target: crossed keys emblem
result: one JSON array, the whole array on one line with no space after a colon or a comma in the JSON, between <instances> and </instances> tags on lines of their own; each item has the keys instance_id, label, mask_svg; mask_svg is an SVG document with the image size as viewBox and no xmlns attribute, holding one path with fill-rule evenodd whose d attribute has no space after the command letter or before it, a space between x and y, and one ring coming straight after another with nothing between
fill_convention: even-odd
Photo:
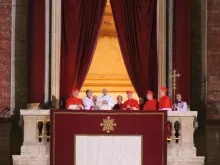
<instances>
[{"instance_id":1,"label":"crossed keys emblem","mask_svg":"<svg viewBox=\"0 0 220 165\"><path fill-rule=\"evenodd\" d=\"M103 131L107 133L111 133L109 132L114 131L114 127L118 126L117 125L115 122L115 119L111 119L110 115L109 117L108 115L107 119L103 119L102 123L100 123L100 126L103 127L102 130Z\"/></svg>"}]
</instances>

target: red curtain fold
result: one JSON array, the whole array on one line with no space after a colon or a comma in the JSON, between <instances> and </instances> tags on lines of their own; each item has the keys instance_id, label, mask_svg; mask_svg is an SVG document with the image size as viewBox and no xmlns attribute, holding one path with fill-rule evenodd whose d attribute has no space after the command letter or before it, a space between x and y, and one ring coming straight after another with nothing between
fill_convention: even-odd
<instances>
[{"instance_id":1,"label":"red curtain fold","mask_svg":"<svg viewBox=\"0 0 220 165\"><path fill-rule=\"evenodd\" d=\"M28 69L28 103L39 103L43 101L44 100L45 84L45 0L32 0L28 2L28 55L28 65L27 63Z\"/></svg>"},{"instance_id":2,"label":"red curtain fold","mask_svg":"<svg viewBox=\"0 0 220 165\"><path fill-rule=\"evenodd\" d=\"M142 97L146 95L148 89L149 89L157 93L157 63L156 40L156 0L111 0L112 10L116 26L119 42L125 65L131 81L138 95L138 96Z\"/></svg>"},{"instance_id":3,"label":"red curtain fold","mask_svg":"<svg viewBox=\"0 0 220 165\"><path fill-rule=\"evenodd\" d=\"M174 0L173 15L173 69L176 69L177 72L181 74L181 75L177 80L177 88L176 93L180 93L183 97L184 100L189 104L190 104L190 0Z\"/></svg>"},{"instance_id":4,"label":"red curtain fold","mask_svg":"<svg viewBox=\"0 0 220 165\"><path fill-rule=\"evenodd\" d=\"M62 44L61 51L61 78L60 97L67 97L70 95L72 88L81 88L82 86L90 66L93 56L102 20L106 3L106 0L62 0L62 39L61 46Z\"/></svg>"}]
</instances>

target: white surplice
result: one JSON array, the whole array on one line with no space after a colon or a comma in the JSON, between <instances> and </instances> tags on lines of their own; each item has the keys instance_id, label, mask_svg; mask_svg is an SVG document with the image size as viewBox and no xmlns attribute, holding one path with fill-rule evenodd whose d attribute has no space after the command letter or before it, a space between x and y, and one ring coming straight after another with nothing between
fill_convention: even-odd
<instances>
[{"instance_id":1,"label":"white surplice","mask_svg":"<svg viewBox=\"0 0 220 165\"><path fill-rule=\"evenodd\" d=\"M104 96L100 96L98 99L97 103L98 109L103 110L110 110L114 107L115 103L115 102L112 96L106 95ZM102 100L103 102L105 100L109 103L106 105L107 104L102 104Z\"/></svg>"},{"instance_id":2,"label":"white surplice","mask_svg":"<svg viewBox=\"0 0 220 165\"><path fill-rule=\"evenodd\" d=\"M93 107L94 107L94 103L92 99L93 98L85 97L83 100L83 105L84 103L85 110L90 110L92 106Z\"/></svg>"},{"instance_id":3,"label":"white surplice","mask_svg":"<svg viewBox=\"0 0 220 165\"><path fill-rule=\"evenodd\" d=\"M188 111L187 110L187 103L183 101L175 103L174 102L173 109L177 109L177 111L184 112Z\"/></svg>"}]
</instances>

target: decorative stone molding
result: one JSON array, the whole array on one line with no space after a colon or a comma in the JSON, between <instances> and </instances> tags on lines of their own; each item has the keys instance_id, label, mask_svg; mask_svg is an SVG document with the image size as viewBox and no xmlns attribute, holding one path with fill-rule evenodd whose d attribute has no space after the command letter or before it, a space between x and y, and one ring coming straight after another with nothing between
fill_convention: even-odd
<instances>
[{"instance_id":1,"label":"decorative stone molding","mask_svg":"<svg viewBox=\"0 0 220 165\"><path fill-rule=\"evenodd\" d=\"M164 0L159 0L157 4L157 49L158 67L158 88L159 88L166 85L166 1ZM159 89L158 91L158 96L159 94Z\"/></svg>"},{"instance_id":2,"label":"decorative stone molding","mask_svg":"<svg viewBox=\"0 0 220 165\"><path fill-rule=\"evenodd\" d=\"M60 68L61 42L61 0L53 0L51 6L53 6L52 9L52 33L51 50L51 54L52 58L51 63L51 94L52 98L54 95L55 99L59 99L60 95Z\"/></svg>"}]
</instances>

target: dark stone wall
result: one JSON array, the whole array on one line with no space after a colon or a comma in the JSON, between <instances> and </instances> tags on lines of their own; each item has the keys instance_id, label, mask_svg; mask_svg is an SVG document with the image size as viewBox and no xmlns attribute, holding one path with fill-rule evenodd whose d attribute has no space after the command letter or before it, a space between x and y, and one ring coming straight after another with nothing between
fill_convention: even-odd
<instances>
[{"instance_id":1,"label":"dark stone wall","mask_svg":"<svg viewBox=\"0 0 220 165\"><path fill-rule=\"evenodd\" d=\"M10 144L11 146L10 141L11 125L11 121L7 120L0 119L0 164L5 165L10 165L11 163L11 159Z\"/></svg>"},{"instance_id":2,"label":"dark stone wall","mask_svg":"<svg viewBox=\"0 0 220 165\"><path fill-rule=\"evenodd\" d=\"M195 145L197 149L197 155L206 156L206 165L218 165L220 162L219 156L220 154L219 140L220 128L220 1L216 0L191 0L191 110L197 110L199 114L198 119L200 125L199 129L195 133Z\"/></svg>"},{"instance_id":3,"label":"dark stone wall","mask_svg":"<svg viewBox=\"0 0 220 165\"><path fill-rule=\"evenodd\" d=\"M206 12L207 8L206 4L206 0L191 0L190 11L190 37L191 69L191 102L190 106L192 111L193 110L198 111L198 115L199 129L195 131L194 138L195 142L195 146L197 149L197 155L200 156L206 156L206 135L205 131L206 115L206 81L207 77L206 64L206 55L207 57L206 48L206 16L207 18Z\"/></svg>"},{"instance_id":4,"label":"dark stone wall","mask_svg":"<svg viewBox=\"0 0 220 165\"><path fill-rule=\"evenodd\" d=\"M14 38L15 42L15 48L14 46L15 54L15 81L14 79L15 87L15 107L20 108L25 108L27 104L27 4L28 0L16 0L16 5L12 7L12 0L0 0L0 110L6 107L10 107L11 91L11 45ZM14 25L12 25L12 17L15 17L15 21ZM15 9L15 13L12 12L14 7ZM14 35L12 34L12 30L15 31Z\"/></svg>"},{"instance_id":5,"label":"dark stone wall","mask_svg":"<svg viewBox=\"0 0 220 165\"><path fill-rule=\"evenodd\" d=\"M220 1L216 0L208 0L207 3L207 117L210 119L219 119L220 121Z\"/></svg>"},{"instance_id":6,"label":"dark stone wall","mask_svg":"<svg viewBox=\"0 0 220 165\"><path fill-rule=\"evenodd\" d=\"M191 102L190 106L192 111L193 110L198 111L198 116L199 126L204 128L204 125L206 117L206 112L205 108L206 100L206 50L205 52L206 46L206 39L205 35L206 29L206 5L205 0L191 0L190 19L190 38L191 68Z\"/></svg>"},{"instance_id":7,"label":"dark stone wall","mask_svg":"<svg viewBox=\"0 0 220 165\"><path fill-rule=\"evenodd\" d=\"M15 32L15 107L18 108L26 108L27 104L27 55L27 24L28 0L16 0L16 5Z\"/></svg>"},{"instance_id":8,"label":"dark stone wall","mask_svg":"<svg viewBox=\"0 0 220 165\"><path fill-rule=\"evenodd\" d=\"M0 0L0 109L11 106L10 105L10 98L11 78L11 73L10 75L11 69L11 16L12 4L11 0Z\"/></svg>"},{"instance_id":9,"label":"dark stone wall","mask_svg":"<svg viewBox=\"0 0 220 165\"><path fill-rule=\"evenodd\" d=\"M206 148L206 164L209 165L219 165L220 163L220 131L220 121L218 122L214 121L216 122L211 121L213 122L208 122L206 125L206 135L207 139Z\"/></svg>"}]
</instances>

